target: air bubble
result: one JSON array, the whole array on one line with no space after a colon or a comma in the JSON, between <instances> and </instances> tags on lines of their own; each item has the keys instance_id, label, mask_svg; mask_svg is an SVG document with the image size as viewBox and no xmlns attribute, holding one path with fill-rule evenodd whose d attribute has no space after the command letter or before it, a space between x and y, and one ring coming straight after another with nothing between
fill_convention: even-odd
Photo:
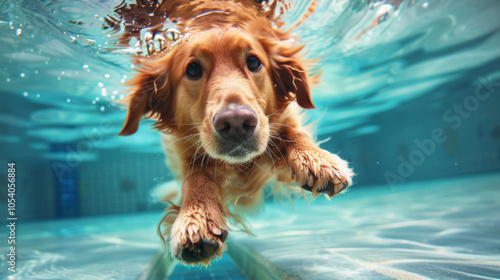
<instances>
[{"instance_id":1,"label":"air bubble","mask_svg":"<svg viewBox=\"0 0 500 280\"><path fill-rule=\"evenodd\" d=\"M101 106L100 109L101 111L105 111L105 107L103 106Z\"/></svg>"},{"instance_id":2,"label":"air bubble","mask_svg":"<svg viewBox=\"0 0 500 280\"><path fill-rule=\"evenodd\" d=\"M422 4L423 9L424 8L427 8L429 4L430 3L426 2Z\"/></svg>"},{"instance_id":3,"label":"air bubble","mask_svg":"<svg viewBox=\"0 0 500 280\"><path fill-rule=\"evenodd\" d=\"M70 97L69 99L68 97L66 100L67 103L70 103L71 101Z\"/></svg>"},{"instance_id":4,"label":"air bubble","mask_svg":"<svg viewBox=\"0 0 500 280\"><path fill-rule=\"evenodd\" d=\"M29 95L28 92L23 92L23 96L27 97Z\"/></svg>"},{"instance_id":5,"label":"air bubble","mask_svg":"<svg viewBox=\"0 0 500 280\"><path fill-rule=\"evenodd\" d=\"M87 65L83 65L84 70L85 69L89 68L89 66Z\"/></svg>"},{"instance_id":6,"label":"air bubble","mask_svg":"<svg viewBox=\"0 0 500 280\"><path fill-rule=\"evenodd\" d=\"M90 46L94 44L96 42L93 40L89 39L85 39L86 45L84 46Z\"/></svg>"},{"instance_id":7,"label":"air bubble","mask_svg":"<svg viewBox=\"0 0 500 280\"><path fill-rule=\"evenodd\" d=\"M104 76L105 78L109 78L110 76L110 74L105 74Z\"/></svg>"},{"instance_id":8,"label":"air bubble","mask_svg":"<svg viewBox=\"0 0 500 280\"><path fill-rule=\"evenodd\" d=\"M98 82L98 86L101 87L105 86L104 85L102 82Z\"/></svg>"},{"instance_id":9,"label":"air bubble","mask_svg":"<svg viewBox=\"0 0 500 280\"><path fill-rule=\"evenodd\" d=\"M25 77L25 73L20 73L20 77L23 78Z\"/></svg>"},{"instance_id":10,"label":"air bubble","mask_svg":"<svg viewBox=\"0 0 500 280\"><path fill-rule=\"evenodd\" d=\"M17 30L16 28L16 36L18 36L22 34L22 29L18 28Z\"/></svg>"}]
</instances>

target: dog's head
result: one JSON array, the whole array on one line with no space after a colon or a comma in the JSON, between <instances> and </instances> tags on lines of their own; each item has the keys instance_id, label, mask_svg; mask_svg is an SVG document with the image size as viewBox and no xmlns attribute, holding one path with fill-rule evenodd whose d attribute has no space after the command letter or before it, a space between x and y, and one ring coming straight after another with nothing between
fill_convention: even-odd
<instances>
[{"instance_id":1,"label":"dog's head","mask_svg":"<svg viewBox=\"0 0 500 280\"><path fill-rule=\"evenodd\" d=\"M261 34L257 36L241 27L228 26L203 29L194 33L166 54L158 54L143 62L143 68L132 82L135 86L134 92L128 96L128 113L120 135L129 135L136 132L141 118L145 113L157 118L156 129L172 133L179 133L181 137L198 133L202 148L210 157L223 160L229 163L244 163L264 153L270 137L270 122L277 120L289 103L296 100L302 108L314 108L311 98L309 80L304 67L304 61L299 55L301 47L291 46L281 40Z\"/></svg>"}]
</instances>

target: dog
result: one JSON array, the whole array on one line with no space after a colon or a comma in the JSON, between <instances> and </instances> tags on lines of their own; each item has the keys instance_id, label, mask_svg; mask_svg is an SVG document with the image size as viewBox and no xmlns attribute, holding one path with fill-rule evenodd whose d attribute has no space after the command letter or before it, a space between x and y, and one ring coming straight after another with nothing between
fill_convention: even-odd
<instances>
[{"instance_id":1,"label":"dog","mask_svg":"<svg viewBox=\"0 0 500 280\"><path fill-rule=\"evenodd\" d=\"M159 227L160 237L167 238L171 255L188 264L209 264L211 260L221 256L225 248L229 218L239 218L229 205L239 209L251 209L261 204L263 187L271 178L286 185L295 184L316 196L324 194L330 198L344 191L352 182L353 173L346 162L336 155L319 148L303 125L299 116L301 109L315 109L311 96L311 88L319 76L309 76L308 70L312 62L305 59L301 53L304 45L298 45L290 30L284 32L278 9L283 1L227 0L166 0L162 2L138 0L136 4L124 4L116 9L121 19L107 18L110 27L117 29L121 22L126 32L121 38L122 42L138 39L139 52L143 54L135 56L135 62L139 67L138 73L131 81L132 93L125 98L128 108L125 122L119 135L130 135L136 132L143 115L157 120L154 127L161 132L168 164L182 183L180 206L170 206L168 210L176 210L173 217L163 219ZM315 8L311 6L299 23L303 21ZM162 223L167 231L160 231Z\"/></svg>"}]
</instances>

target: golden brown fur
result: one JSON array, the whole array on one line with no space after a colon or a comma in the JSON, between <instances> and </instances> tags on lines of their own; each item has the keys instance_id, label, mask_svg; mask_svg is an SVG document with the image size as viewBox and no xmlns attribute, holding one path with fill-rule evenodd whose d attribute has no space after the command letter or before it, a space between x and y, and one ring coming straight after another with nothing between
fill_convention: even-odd
<instances>
[{"instance_id":1,"label":"golden brown fur","mask_svg":"<svg viewBox=\"0 0 500 280\"><path fill-rule=\"evenodd\" d=\"M303 128L298 117L299 106L308 109L314 108L310 93L310 86L315 79L307 76L307 62L299 53L303 47L293 45L294 38L287 32L281 30L282 23L275 17L276 1L262 13L262 5L250 0L216 0L208 1L168 0L160 4L154 1L116 9L125 18L144 13L153 14L144 26L154 28L166 19L175 19L186 36L169 46L168 50L145 57L136 57L136 63L140 65L140 72L132 81L133 93L128 96L128 113L120 135L130 135L136 131L141 117L145 114L157 120L155 127L164 134L164 144L169 164L183 183L181 206L169 208L179 211L177 215L163 220L170 232L169 240L171 253L185 262L194 263L209 263L216 255L221 256L228 229L226 222L231 213L227 204L237 201L239 205L250 207L261 201L262 189L266 182L272 178L286 184L297 183L317 195L321 193L333 196L345 189L351 182L352 172L345 161L337 156L319 148ZM214 126L215 116L223 110L236 105L254 110L258 120L248 147L237 147L249 152L236 156L223 152L225 145ZM193 62L201 66L203 73L200 79L189 78L186 73L188 66ZM130 25L122 41L139 36L140 25ZM257 71L249 71L248 56L256 56L263 66Z\"/></svg>"}]
</instances>

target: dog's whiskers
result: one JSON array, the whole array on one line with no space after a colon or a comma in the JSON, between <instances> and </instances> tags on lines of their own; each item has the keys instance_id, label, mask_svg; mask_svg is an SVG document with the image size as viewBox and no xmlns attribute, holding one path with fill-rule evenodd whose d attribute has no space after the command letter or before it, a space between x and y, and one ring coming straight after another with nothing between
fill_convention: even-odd
<instances>
[{"instance_id":1,"label":"dog's whiskers","mask_svg":"<svg viewBox=\"0 0 500 280\"><path fill-rule=\"evenodd\" d=\"M203 149L206 150L196 158L195 157L195 161L200 157L202 157L202 160L201 160L199 173L201 173L202 168L203 170L203 165L205 161L205 158L207 158L206 165L207 169L210 159L211 159L207 152L207 150L211 148L214 143L215 142L213 142L209 144L208 148Z\"/></svg>"},{"instance_id":2,"label":"dog's whiskers","mask_svg":"<svg viewBox=\"0 0 500 280\"><path fill-rule=\"evenodd\" d=\"M200 140L197 141L187 148L180 154L176 157L179 158L180 158L181 154L182 155L187 151L192 148L192 147L200 142Z\"/></svg>"},{"instance_id":3,"label":"dog's whiskers","mask_svg":"<svg viewBox=\"0 0 500 280\"><path fill-rule=\"evenodd\" d=\"M268 145L266 148L266 154L270 156L269 157L271 160L275 169L276 169L276 166L273 158L272 156L273 154L275 156L274 151L273 153L272 150ZM272 154L271 156L271 154L271 152Z\"/></svg>"},{"instance_id":4,"label":"dog's whiskers","mask_svg":"<svg viewBox=\"0 0 500 280\"><path fill-rule=\"evenodd\" d=\"M200 140L196 142L198 143L196 144L198 144L194 154L191 158L191 160L189 164L190 166L192 163L191 174L192 176L194 172L194 168L197 157L199 151L202 146L202 144ZM193 159L194 157L194 161Z\"/></svg>"},{"instance_id":5,"label":"dog's whiskers","mask_svg":"<svg viewBox=\"0 0 500 280\"><path fill-rule=\"evenodd\" d=\"M269 173L269 171L265 169L256 162L253 163L264 171L264 173L265 173L271 177L273 176L271 175L273 174Z\"/></svg>"},{"instance_id":6,"label":"dog's whiskers","mask_svg":"<svg viewBox=\"0 0 500 280\"><path fill-rule=\"evenodd\" d=\"M274 156L275 157L279 160L281 160L281 158L277 156L274 152L273 150L272 152L272 148L268 146L267 149L268 147L270 151ZM269 138L269 143L275 147L278 151L280 151L277 145L270 139ZM282 154L281 153L282 158L284 158Z\"/></svg>"},{"instance_id":7,"label":"dog's whiskers","mask_svg":"<svg viewBox=\"0 0 500 280\"><path fill-rule=\"evenodd\" d=\"M280 154L287 168L289 169L289 166L286 158L281 151L281 148L280 150L275 142L271 139L269 139L270 143L274 145ZM282 139L278 137L275 137L281 141ZM284 145L286 151L286 144L285 146Z\"/></svg>"},{"instance_id":8,"label":"dog's whiskers","mask_svg":"<svg viewBox=\"0 0 500 280\"><path fill-rule=\"evenodd\" d=\"M280 126L282 126L290 128L294 130L300 134L306 137L308 137L308 135L307 135L303 132L296 128L289 125L287 125L283 123L269 123L269 126L275 125Z\"/></svg>"},{"instance_id":9,"label":"dog's whiskers","mask_svg":"<svg viewBox=\"0 0 500 280\"><path fill-rule=\"evenodd\" d=\"M279 140L281 142L286 142L290 143L294 141L288 140L286 140L282 138L277 135L270 134L270 136L268 137Z\"/></svg>"},{"instance_id":10,"label":"dog's whiskers","mask_svg":"<svg viewBox=\"0 0 500 280\"><path fill-rule=\"evenodd\" d=\"M278 110L276 110L276 111L266 116L266 117L270 118L272 116L276 114L283 113L284 110L282 109Z\"/></svg>"},{"instance_id":11,"label":"dog's whiskers","mask_svg":"<svg viewBox=\"0 0 500 280\"><path fill-rule=\"evenodd\" d=\"M248 174L253 168L254 160L244 163L238 163L234 164L239 170L241 172L245 174Z\"/></svg>"},{"instance_id":12,"label":"dog's whiskers","mask_svg":"<svg viewBox=\"0 0 500 280\"><path fill-rule=\"evenodd\" d=\"M183 134L185 134L194 129L199 128L197 126L193 126L193 127L185 131ZM195 134L199 134L201 133L197 133Z\"/></svg>"},{"instance_id":13,"label":"dog's whiskers","mask_svg":"<svg viewBox=\"0 0 500 280\"><path fill-rule=\"evenodd\" d=\"M203 124L200 122L196 123L185 123L179 124L175 123L171 123L171 125L180 126L190 125L195 126L200 126Z\"/></svg>"},{"instance_id":14,"label":"dog's whiskers","mask_svg":"<svg viewBox=\"0 0 500 280\"><path fill-rule=\"evenodd\" d=\"M162 153L163 155L163 152L159 152L157 156L156 156L154 161L152 162L156 163L157 160Z\"/></svg>"},{"instance_id":15,"label":"dog's whiskers","mask_svg":"<svg viewBox=\"0 0 500 280\"><path fill-rule=\"evenodd\" d=\"M189 139L193 137L198 136L201 134L199 133L194 133L196 134L191 134L187 136L185 136L175 140L175 141L169 143L168 145L164 146L164 148L168 148L169 147L175 143L184 139L186 139L186 141L184 143L188 141Z\"/></svg>"}]
</instances>

